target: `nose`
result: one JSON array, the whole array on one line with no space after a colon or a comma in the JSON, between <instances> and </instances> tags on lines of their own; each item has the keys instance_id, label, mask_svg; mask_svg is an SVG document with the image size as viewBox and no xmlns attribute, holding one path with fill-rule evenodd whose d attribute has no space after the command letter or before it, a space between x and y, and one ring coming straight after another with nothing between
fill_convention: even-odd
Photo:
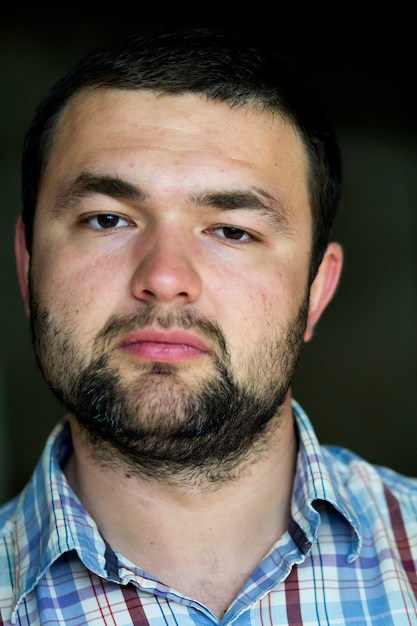
<instances>
[{"instance_id":1,"label":"nose","mask_svg":"<svg viewBox=\"0 0 417 626\"><path fill-rule=\"evenodd\" d=\"M143 242L139 245L141 249L137 263L131 282L131 291L135 298L149 303L176 304L185 304L195 302L201 293L201 279L193 263L192 252L184 237L160 232L143 246Z\"/></svg>"}]
</instances>

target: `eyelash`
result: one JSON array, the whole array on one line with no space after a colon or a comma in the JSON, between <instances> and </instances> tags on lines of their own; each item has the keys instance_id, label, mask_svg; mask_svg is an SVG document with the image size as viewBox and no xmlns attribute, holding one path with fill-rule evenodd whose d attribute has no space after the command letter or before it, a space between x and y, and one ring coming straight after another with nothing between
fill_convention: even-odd
<instances>
[{"instance_id":1,"label":"eyelash","mask_svg":"<svg viewBox=\"0 0 417 626\"><path fill-rule=\"evenodd\" d=\"M128 219L116 214L108 213L101 213L89 216L82 219L82 223L86 224L96 230L110 230L129 226L130 224ZM117 225L111 224L106 228L103 224L99 224L98 220L108 218L112 221L116 221ZM125 222L124 226L119 225L120 220ZM94 220L98 222L95 226L93 223Z\"/></svg>"},{"instance_id":2,"label":"eyelash","mask_svg":"<svg viewBox=\"0 0 417 626\"><path fill-rule=\"evenodd\" d=\"M240 243L248 243L251 241L257 241L258 239L253 235L246 230L241 228L237 226L227 224L225 225L220 225L206 230L205 232L210 232L214 233L220 230L226 231L227 230L231 231L235 231L236 234L240 234L246 236L243 240L240 238L227 237L223 236L219 238L229 241Z\"/></svg>"},{"instance_id":3,"label":"eyelash","mask_svg":"<svg viewBox=\"0 0 417 626\"><path fill-rule=\"evenodd\" d=\"M81 223L86 225L97 231L108 231L129 227L132 223L125 217L111 213L99 213L82 218ZM237 226L229 224L223 224L203 230L206 233L214 233L221 239L240 244L244 244L260 240L258 238L246 230ZM229 234L235 233L238 237L225 237L225 231L229 231ZM217 231L223 231L223 236L217 234ZM105 223L100 224L100 220L105 220ZM120 224L120 222L125 222L124 224ZM93 223L95 220L96 224Z\"/></svg>"}]
</instances>

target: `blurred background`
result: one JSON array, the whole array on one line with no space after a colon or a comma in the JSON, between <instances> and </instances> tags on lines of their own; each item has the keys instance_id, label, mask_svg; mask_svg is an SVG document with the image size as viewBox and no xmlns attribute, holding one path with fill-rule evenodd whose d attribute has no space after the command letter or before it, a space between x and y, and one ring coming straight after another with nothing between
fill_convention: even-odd
<instances>
[{"instance_id":1,"label":"blurred background","mask_svg":"<svg viewBox=\"0 0 417 626\"><path fill-rule=\"evenodd\" d=\"M127 9L122 4L111 12L101 8L99 14L71 3L71 9L45 10L39 5L19 16L10 8L0 24L0 203L3 226L0 230L0 329L0 503L15 495L29 478L51 428L64 412L53 398L37 370L32 355L28 325L18 292L13 253L14 222L20 210L20 153L24 133L37 104L53 83L90 49L143 25L170 23L198 25L223 23L260 36L282 53L311 89L337 130L344 162L345 178L343 196L334 236L344 246L345 267L338 293L319 324L312 342L307 345L294 386L295 395L312 419L321 441L351 448L374 463L386 465L406 474L417 475L417 413L416 408L417 340L416 240L417 212L417 147L416 48L411 9L368 16L349 14L338 4L337 13L308 9L276 9L272 16L267 12L256 14L254 7L233 9L228 16L212 7L206 12L200 8L195 15L175 4L175 12Z\"/></svg>"}]
</instances>

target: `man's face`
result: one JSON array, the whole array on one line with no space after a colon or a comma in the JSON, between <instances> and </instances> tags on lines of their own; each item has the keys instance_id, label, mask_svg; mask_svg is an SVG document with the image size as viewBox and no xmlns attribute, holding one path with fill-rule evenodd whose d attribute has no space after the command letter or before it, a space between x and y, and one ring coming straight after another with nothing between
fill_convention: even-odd
<instances>
[{"instance_id":1,"label":"man's face","mask_svg":"<svg viewBox=\"0 0 417 626\"><path fill-rule=\"evenodd\" d=\"M30 276L32 330L38 361L47 381L80 423L86 425L96 438L110 442L129 459L157 459L199 466L206 459L236 458L248 451L289 397L287 392L300 353L308 312L308 275L312 236L312 221L307 189L307 161L303 145L294 128L280 117L247 108L235 108L194 95L174 97L145 92L100 90L79 94L62 112L43 177L35 220Z\"/></svg>"}]
</instances>

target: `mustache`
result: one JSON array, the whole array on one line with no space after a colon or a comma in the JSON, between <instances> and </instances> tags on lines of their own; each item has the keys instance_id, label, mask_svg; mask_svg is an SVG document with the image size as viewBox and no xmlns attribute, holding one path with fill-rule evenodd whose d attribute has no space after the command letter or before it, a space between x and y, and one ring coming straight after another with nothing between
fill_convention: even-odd
<instances>
[{"instance_id":1,"label":"mustache","mask_svg":"<svg viewBox=\"0 0 417 626\"><path fill-rule=\"evenodd\" d=\"M216 322L203 317L193 310L169 311L161 311L157 306L152 305L132 314L126 315L112 316L97 335L95 341L95 347L106 347L107 346L125 334L151 326L158 328L167 329L171 327L176 327L185 330L193 330L216 345L224 355L228 353L226 339L220 327Z\"/></svg>"}]
</instances>

